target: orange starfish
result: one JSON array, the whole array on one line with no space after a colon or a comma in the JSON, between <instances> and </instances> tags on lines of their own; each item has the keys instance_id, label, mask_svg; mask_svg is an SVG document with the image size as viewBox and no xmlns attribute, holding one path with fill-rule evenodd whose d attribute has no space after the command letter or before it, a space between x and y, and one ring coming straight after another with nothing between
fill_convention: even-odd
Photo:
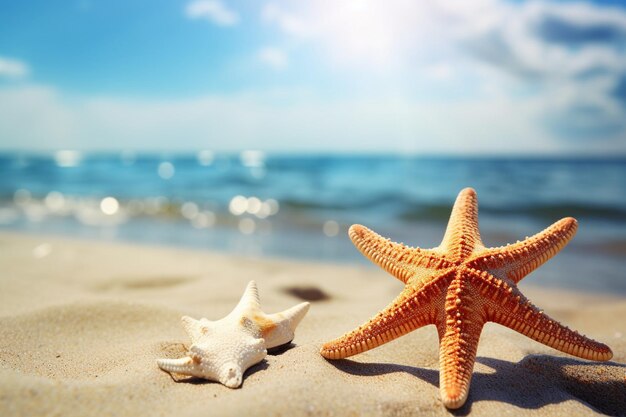
<instances>
[{"instance_id":1,"label":"orange starfish","mask_svg":"<svg viewBox=\"0 0 626 417\"><path fill-rule=\"evenodd\" d=\"M371 260L405 283L405 288L393 302L365 324L337 339L325 344L321 349L321 355L329 359L341 359L372 349L426 325L433 324L437 327L440 343L440 395L445 406L454 410L466 402L479 339L484 324L489 321L501 324L555 349L582 358L603 361L612 358L612 352L608 346L578 334L547 316L530 302L519 290L515 284L562 249L575 234L578 225L574 218L564 218L543 231L521 242L498 248L485 248L480 238L477 215L478 209L476 193L472 188L466 188L460 192L454 205L444 238L440 246L429 250L408 247L391 241L360 225L353 225L349 231L350 237L358 249Z\"/></svg>"}]
</instances>

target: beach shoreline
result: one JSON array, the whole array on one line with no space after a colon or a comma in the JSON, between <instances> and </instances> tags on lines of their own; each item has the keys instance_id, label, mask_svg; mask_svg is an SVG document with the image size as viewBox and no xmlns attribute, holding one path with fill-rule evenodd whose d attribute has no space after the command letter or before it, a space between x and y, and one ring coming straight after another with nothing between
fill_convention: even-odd
<instances>
[{"instance_id":1,"label":"beach shoreline","mask_svg":"<svg viewBox=\"0 0 626 417\"><path fill-rule=\"evenodd\" d=\"M360 266L246 257L200 250L80 240L53 236L1 232L0 237L0 341L0 416L68 415L136 415L148 409L155 415L336 415L449 415L438 398L438 340L433 326L423 328L379 348L343 361L327 362L318 353L321 344L368 320L397 295L403 284L381 270ZM626 323L626 299L619 295L585 293L562 289L549 289L521 282L520 289L549 315L578 331L609 345L615 354L609 363L594 363L568 356L494 324L487 324L481 340L469 400L458 413L477 415L593 415L605 413L619 416L626 408ZM264 360L247 372L241 389L232 390L214 382L177 381L156 367L156 358L183 356L188 339L179 323L182 315L220 319L234 307L249 279L258 283L263 311L279 312L306 298L313 305L297 330L293 346Z\"/></svg>"}]
</instances>

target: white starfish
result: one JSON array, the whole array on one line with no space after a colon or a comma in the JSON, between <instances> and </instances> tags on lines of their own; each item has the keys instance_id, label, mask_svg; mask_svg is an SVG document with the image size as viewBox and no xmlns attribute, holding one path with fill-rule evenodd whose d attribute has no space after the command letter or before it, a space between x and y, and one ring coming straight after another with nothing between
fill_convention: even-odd
<instances>
[{"instance_id":1,"label":"white starfish","mask_svg":"<svg viewBox=\"0 0 626 417\"><path fill-rule=\"evenodd\" d=\"M241 385L244 372L251 366L261 361L267 354L267 349L287 344L293 340L295 329L309 309L309 302L304 302L280 313L268 315L261 310L257 287L255 281L250 281L239 303L229 315L217 321L211 321L205 318L198 320L183 315L181 321L192 342L187 356L179 359L158 359L157 364L163 371L198 377L219 382L227 387L236 388Z\"/></svg>"}]
</instances>

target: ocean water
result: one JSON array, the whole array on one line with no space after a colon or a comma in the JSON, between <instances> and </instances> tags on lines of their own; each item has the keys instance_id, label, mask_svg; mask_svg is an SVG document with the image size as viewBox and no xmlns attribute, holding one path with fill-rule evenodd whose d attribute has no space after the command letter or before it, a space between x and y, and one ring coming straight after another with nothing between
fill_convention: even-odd
<instances>
[{"instance_id":1,"label":"ocean water","mask_svg":"<svg viewBox=\"0 0 626 417\"><path fill-rule=\"evenodd\" d=\"M361 223L394 240L424 247L436 246L442 237L453 201L460 190L471 185L478 193L481 230L486 246L504 245L538 232L560 218L572 215L579 220L579 231L573 242L559 255L528 278L532 284L626 293L626 217L626 159L575 159L408 157L392 155L274 155L251 151L234 154L216 154L206 151L187 154L165 155L129 153L91 154L65 151L47 154L0 153L0 230L9 230L210 249L252 256L267 256L337 262L367 262L353 247L345 232L352 223Z\"/></svg>"}]
</instances>

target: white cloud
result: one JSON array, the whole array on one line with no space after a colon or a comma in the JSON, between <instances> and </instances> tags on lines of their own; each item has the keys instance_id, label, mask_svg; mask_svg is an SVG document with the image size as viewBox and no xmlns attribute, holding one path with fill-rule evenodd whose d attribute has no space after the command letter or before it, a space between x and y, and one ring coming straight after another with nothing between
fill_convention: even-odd
<instances>
[{"instance_id":1,"label":"white cloud","mask_svg":"<svg viewBox=\"0 0 626 417\"><path fill-rule=\"evenodd\" d=\"M48 149L54 146L56 141L63 141L69 138L75 137L80 133L76 130L78 109L70 108L62 103L60 96L54 89L40 86L19 87L0 89L0 138L2 138L2 145L9 149Z\"/></svg>"},{"instance_id":2,"label":"white cloud","mask_svg":"<svg viewBox=\"0 0 626 417\"><path fill-rule=\"evenodd\" d=\"M504 152L626 152L626 98L618 96L626 84L625 39L626 13L618 9L608 12L600 6L542 2L514 3L494 0L419 2L404 0L345 2L324 1L271 3L262 10L263 19L290 37L283 42L291 52L300 48L323 52L327 67L370 82L370 72L384 72L382 89L368 88L367 94L321 97L310 91L292 90L273 92L252 91L225 95L209 95L195 99L164 101L118 97L74 97L44 86L0 88L0 146L8 148L149 149L199 149L232 150L249 148L267 150L336 150L485 153ZM295 53L289 57L283 49L267 47L257 51L256 59L275 69L296 68ZM452 83L462 91L472 90L471 96L422 95L403 87L417 79L431 89ZM188 4L189 17L215 19L205 4L223 3L201 1ZM563 142L562 137L595 139ZM240 16L234 15L221 21L238 22ZM395 94L387 87L393 82ZM316 60L322 68L325 60Z\"/></svg>"},{"instance_id":3,"label":"white cloud","mask_svg":"<svg viewBox=\"0 0 626 417\"><path fill-rule=\"evenodd\" d=\"M323 44L332 58L341 57L347 63L359 66L366 61L370 66L387 65L390 61L405 66L429 63L434 56L457 54L469 47L488 49L495 55L497 46L508 49L508 54L501 55L499 65L521 65L520 71L567 74L579 73L599 65L622 71L626 66L623 56L626 37L626 12L582 3L566 4L537 1L518 4L494 0L471 1L443 0L436 2L415 2L403 0L370 0L338 2L331 0L321 0L316 2L269 3L263 8L262 17L269 24L274 24L286 34ZM577 48L569 48L565 45L552 42L540 30L560 24L560 32L568 30L570 36L584 36L586 30L590 37L606 36L615 38ZM499 57L485 54L480 59L493 60ZM505 63L506 59L515 59L514 63ZM472 53L481 51L467 50Z\"/></svg>"},{"instance_id":4,"label":"white cloud","mask_svg":"<svg viewBox=\"0 0 626 417\"><path fill-rule=\"evenodd\" d=\"M232 26L239 23L240 18L237 12L229 8L219 0L196 0L186 5L185 12L186 16L192 19L205 19L220 26Z\"/></svg>"},{"instance_id":5,"label":"white cloud","mask_svg":"<svg viewBox=\"0 0 626 417\"><path fill-rule=\"evenodd\" d=\"M277 24L284 32L294 35L308 36L311 30L306 22L295 15L283 9L275 4L271 3L265 5L261 14L263 19L268 22Z\"/></svg>"},{"instance_id":6,"label":"white cloud","mask_svg":"<svg viewBox=\"0 0 626 417\"><path fill-rule=\"evenodd\" d=\"M452 79L454 76L454 68L450 65L446 63L438 63L440 64L435 64L428 66L424 67L424 74L428 77L435 80L440 81L446 81Z\"/></svg>"},{"instance_id":7,"label":"white cloud","mask_svg":"<svg viewBox=\"0 0 626 417\"><path fill-rule=\"evenodd\" d=\"M500 16L491 23L480 29L463 33L460 42L479 58L523 77L558 78L579 76L592 71L626 72L626 62L623 58L624 48L623 44L626 40L626 11L610 11L584 4L557 4L536 2L520 5L501 7Z\"/></svg>"},{"instance_id":8,"label":"white cloud","mask_svg":"<svg viewBox=\"0 0 626 417\"><path fill-rule=\"evenodd\" d=\"M482 84L522 101L529 99L519 94L520 89L531 93L532 99L541 102L546 113L539 118L546 121L545 127L558 131L559 123L550 122L550 118L567 121L567 115L584 108L603 117L596 117L598 130L586 129L588 138L605 137L608 127L626 134L626 98L623 91L626 80L626 10L589 3L509 2L498 0L440 0L436 2L425 2L401 0L370 0L337 2L333 0L321 0L316 2L273 2L264 7L262 18L299 42L300 47L321 47L327 58L326 63L333 70L342 69L347 73L383 73L390 82L405 82L412 77L423 77L443 81L471 78L474 84ZM569 137L572 129L563 129L563 137Z\"/></svg>"},{"instance_id":9,"label":"white cloud","mask_svg":"<svg viewBox=\"0 0 626 417\"><path fill-rule=\"evenodd\" d=\"M213 149L217 151L247 149L257 149L269 151L298 151L319 150L342 151L390 151L428 153L496 153L500 152L555 153L563 151L562 143L529 121L542 115L546 109L541 101L517 101L504 97L494 97L483 101L421 102L396 97L326 100L307 93L262 92L222 96L213 95L195 99L168 101L142 100L114 97L86 98L68 96L49 88L33 86L0 90L0 135L3 149L43 150L47 149L110 150L129 149L172 150ZM572 144L567 151L589 152L626 151L626 144L608 136L605 141Z\"/></svg>"},{"instance_id":10,"label":"white cloud","mask_svg":"<svg viewBox=\"0 0 626 417\"><path fill-rule=\"evenodd\" d=\"M546 113L542 118L547 127L567 138L578 139L595 139L611 133L621 132L623 138L626 133L626 98L620 98L616 92L619 85L626 80L626 61L623 57L626 52L626 12L618 9L609 9L590 4L576 3L571 4L538 2L532 2L519 5L509 5L501 9L499 18L478 30L465 33L461 43L480 60L516 77L519 83L535 86L539 97L546 103Z\"/></svg>"},{"instance_id":11,"label":"white cloud","mask_svg":"<svg viewBox=\"0 0 626 417\"><path fill-rule=\"evenodd\" d=\"M442 0L435 2L426 2L402 0L365 0L353 1L319 0L314 2L303 2L275 1L267 4L262 10L261 17L267 24L274 25L286 35L321 46L333 65L343 67L350 71L357 67L368 71L395 70L426 63L451 53L456 33L463 27L470 25L477 28L487 25L494 17L494 9L500 9L497 0L477 0L471 1Z\"/></svg>"},{"instance_id":12,"label":"white cloud","mask_svg":"<svg viewBox=\"0 0 626 417\"><path fill-rule=\"evenodd\" d=\"M279 48L275 47L264 47L259 50L257 54L258 59L264 64L275 70L283 70L287 68L289 63L289 60L286 52Z\"/></svg>"},{"instance_id":13,"label":"white cloud","mask_svg":"<svg viewBox=\"0 0 626 417\"><path fill-rule=\"evenodd\" d=\"M336 65L351 67L366 63L373 69L387 69L397 64L396 60L400 55L402 47L408 38L399 33L404 30L404 23L410 17L396 12L399 8L388 7L385 2L375 1L346 1L320 0L315 2L270 3L265 6L261 15L263 20L280 28L284 33L302 39L320 43ZM414 13L412 19L418 26L426 22L416 21ZM411 10L416 7L409 5L403 8Z\"/></svg>"},{"instance_id":14,"label":"white cloud","mask_svg":"<svg viewBox=\"0 0 626 417\"><path fill-rule=\"evenodd\" d=\"M4 57L0 56L0 77L15 78L21 78L25 77L29 74L30 70L29 66L24 62L16 59Z\"/></svg>"}]
</instances>

